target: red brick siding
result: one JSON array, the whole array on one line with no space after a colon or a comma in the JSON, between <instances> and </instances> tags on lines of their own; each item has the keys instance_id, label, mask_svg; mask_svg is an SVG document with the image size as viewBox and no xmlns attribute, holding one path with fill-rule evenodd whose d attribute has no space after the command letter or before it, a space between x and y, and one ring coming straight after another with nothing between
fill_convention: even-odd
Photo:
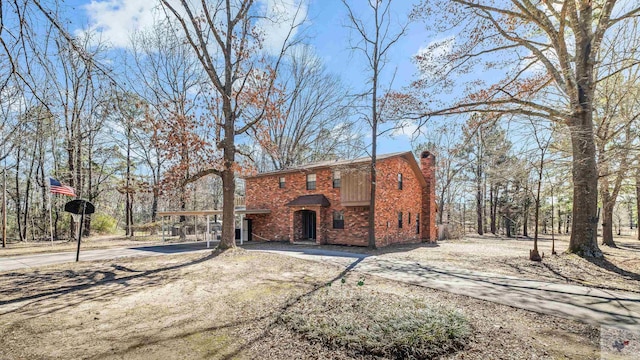
<instances>
[{"instance_id":1,"label":"red brick siding","mask_svg":"<svg viewBox=\"0 0 640 360\"><path fill-rule=\"evenodd\" d=\"M384 246L396 243L403 243L420 242L420 234L416 234L416 215L421 212L421 202L422 186L411 166L405 158L399 157L383 159L377 164L378 176L376 195L376 246ZM403 212L403 227L398 229L398 212ZM402 190L398 190L398 173L402 174L403 183ZM411 213L411 224L408 220L408 213Z\"/></svg>"},{"instance_id":2,"label":"red brick siding","mask_svg":"<svg viewBox=\"0 0 640 360\"><path fill-rule=\"evenodd\" d=\"M333 173L331 169L326 168L312 171L270 175L246 179L246 209L270 209L272 213L264 215L247 215L247 219L253 219L253 232L258 235L257 239L265 238L271 240L290 240L294 228L299 230L300 226L293 226L294 215L295 211L302 210L302 207L291 208L285 205L301 195L322 194L331 202L331 208L323 209L312 207L306 207L306 209L316 211L317 237L320 242L324 242L332 231L333 219L331 210L335 209L340 210L340 189L333 189ZM309 172L316 174L316 190L306 190L306 176ZM285 188L279 188L279 180L281 176L285 177Z\"/></svg>"},{"instance_id":3,"label":"red brick siding","mask_svg":"<svg viewBox=\"0 0 640 360\"><path fill-rule=\"evenodd\" d=\"M343 207L340 203L340 189L333 189L333 170L329 168L255 177L246 179L246 209L271 209L271 214L253 215L246 216L253 221L254 240L298 240L302 235L300 213L295 213L303 207L289 207L285 204L302 195L323 194L332 204L325 208L315 206L304 209L316 211L317 235L317 242L322 243L366 246L368 242L368 207ZM422 203L423 196L428 193L422 186L416 174L406 159L399 156L378 161L378 181L376 201L376 229L377 247L397 243L419 242L426 235L421 232L430 227L428 217L433 216L434 221L430 223L435 227L435 202L431 200L434 210L431 216L424 211L425 207ZM344 229L333 229L333 211L344 211ZM316 173L316 190L306 190L306 173ZM397 190L397 173L403 174L403 190ZM421 234L416 234L416 217L420 212ZM403 211L403 229L398 228L398 211ZM285 177L285 188L281 189L278 185L280 176ZM407 220L411 212L411 223Z\"/></svg>"}]
</instances>

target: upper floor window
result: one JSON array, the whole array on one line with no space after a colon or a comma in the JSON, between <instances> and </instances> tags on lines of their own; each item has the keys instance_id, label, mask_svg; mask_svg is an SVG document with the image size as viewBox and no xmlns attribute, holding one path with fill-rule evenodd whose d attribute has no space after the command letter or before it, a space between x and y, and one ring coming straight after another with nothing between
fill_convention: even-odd
<instances>
[{"instance_id":1,"label":"upper floor window","mask_svg":"<svg viewBox=\"0 0 640 360\"><path fill-rule=\"evenodd\" d=\"M403 214L402 212L398 212L398 228L402 228L403 226Z\"/></svg>"},{"instance_id":2,"label":"upper floor window","mask_svg":"<svg viewBox=\"0 0 640 360\"><path fill-rule=\"evenodd\" d=\"M307 190L315 190L316 188L316 174L307 174L307 178L306 187Z\"/></svg>"},{"instance_id":3,"label":"upper floor window","mask_svg":"<svg viewBox=\"0 0 640 360\"><path fill-rule=\"evenodd\" d=\"M333 214L333 228L336 229L344 229L344 215L343 211L334 211Z\"/></svg>"},{"instance_id":4,"label":"upper floor window","mask_svg":"<svg viewBox=\"0 0 640 360\"><path fill-rule=\"evenodd\" d=\"M408 223L410 226L411 222L411 214L409 211L408 216Z\"/></svg>"},{"instance_id":5,"label":"upper floor window","mask_svg":"<svg viewBox=\"0 0 640 360\"><path fill-rule=\"evenodd\" d=\"M340 171L334 171L333 174L333 188L340 188L341 186L341 175Z\"/></svg>"},{"instance_id":6,"label":"upper floor window","mask_svg":"<svg viewBox=\"0 0 640 360\"><path fill-rule=\"evenodd\" d=\"M279 188L285 188L285 177L279 177Z\"/></svg>"},{"instance_id":7,"label":"upper floor window","mask_svg":"<svg viewBox=\"0 0 640 360\"><path fill-rule=\"evenodd\" d=\"M403 181L402 174L400 173L398 173L398 189L401 190L403 189Z\"/></svg>"}]
</instances>

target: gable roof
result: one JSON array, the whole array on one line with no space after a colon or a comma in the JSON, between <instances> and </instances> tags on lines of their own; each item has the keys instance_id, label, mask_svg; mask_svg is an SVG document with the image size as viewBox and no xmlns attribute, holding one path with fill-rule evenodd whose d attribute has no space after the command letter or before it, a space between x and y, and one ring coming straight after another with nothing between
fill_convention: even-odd
<instances>
[{"instance_id":1,"label":"gable roof","mask_svg":"<svg viewBox=\"0 0 640 360\"><path fill-rule=\"evenodd\" d=\"M308 172L316 169L325 168L346 167L366 163L371 161L371 157L363 157L355 159L322 161L293 167L287 169L260 173L254 175L242 177L245 179L256 178L266 176L273 176L283 174L299 172ZM408 151L404 152L399 152L383 154L377 156L375 160L380 161L396 157L401 157L407 160L408 163L415 173L422 186L426 186L427 184L423 174L412 152Z\"/></svg>"}]
</instances>

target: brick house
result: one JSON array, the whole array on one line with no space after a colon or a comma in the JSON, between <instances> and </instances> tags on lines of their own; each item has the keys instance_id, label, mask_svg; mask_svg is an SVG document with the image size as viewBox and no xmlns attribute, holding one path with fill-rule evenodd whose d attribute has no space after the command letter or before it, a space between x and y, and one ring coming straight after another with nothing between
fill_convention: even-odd
<instances>
[{"instance_id":1,"label":"brick house","mask_svg":"<svg viewBox=\"0 0 640 360\"><path fill-rule=\"evenodd\" d=\"M313 240L320 244L334 244L368 246L368 214L370 194L369 168L370 157L353 160L326 161L280 171L257 174L245 178L245 202L247 211L260 210L267 213L246 215L247 225L252 239L260 241L286 241ZM428 152L422 152L419 166L411 152L379 155L377 159L378 176L376 196L376 245L380 247L397 243L435 242L437 233L435 219L435 157Z\"/></svg>"}]
</instances>

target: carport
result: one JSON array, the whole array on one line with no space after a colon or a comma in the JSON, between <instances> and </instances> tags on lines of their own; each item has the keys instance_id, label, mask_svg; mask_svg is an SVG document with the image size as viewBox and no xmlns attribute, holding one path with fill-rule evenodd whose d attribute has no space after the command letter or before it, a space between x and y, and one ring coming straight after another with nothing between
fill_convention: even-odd
<instances>
[{"instance_id":1,"label":"carport","mask_svg":"<svg viewBox=\"0 0 640 360\"><path fill-rule=\"evenodd\" d=\"M185 211L159 211L157 215L161 218L162 237L163 243L165 240L165 218L170 217L177 216L194 217L196 224L194 227L194 231L197 239L197 217L206 217L206 226L205 241L207 241L207 248L209 248L211 239L210 222L211 215L216 215L223 221L222 215L223 211L221 210L187 210ZM240 234L239 238L241 246L244 241L245 230L250 231L250 229L245 229L244 226L245 216L249 214L267 214L272 211L268 209L255 209L251 210L243 209L235 209L235 217L240 220ZM248 241L250 238L248 232Z\"/></svg>"}]
</instances>

